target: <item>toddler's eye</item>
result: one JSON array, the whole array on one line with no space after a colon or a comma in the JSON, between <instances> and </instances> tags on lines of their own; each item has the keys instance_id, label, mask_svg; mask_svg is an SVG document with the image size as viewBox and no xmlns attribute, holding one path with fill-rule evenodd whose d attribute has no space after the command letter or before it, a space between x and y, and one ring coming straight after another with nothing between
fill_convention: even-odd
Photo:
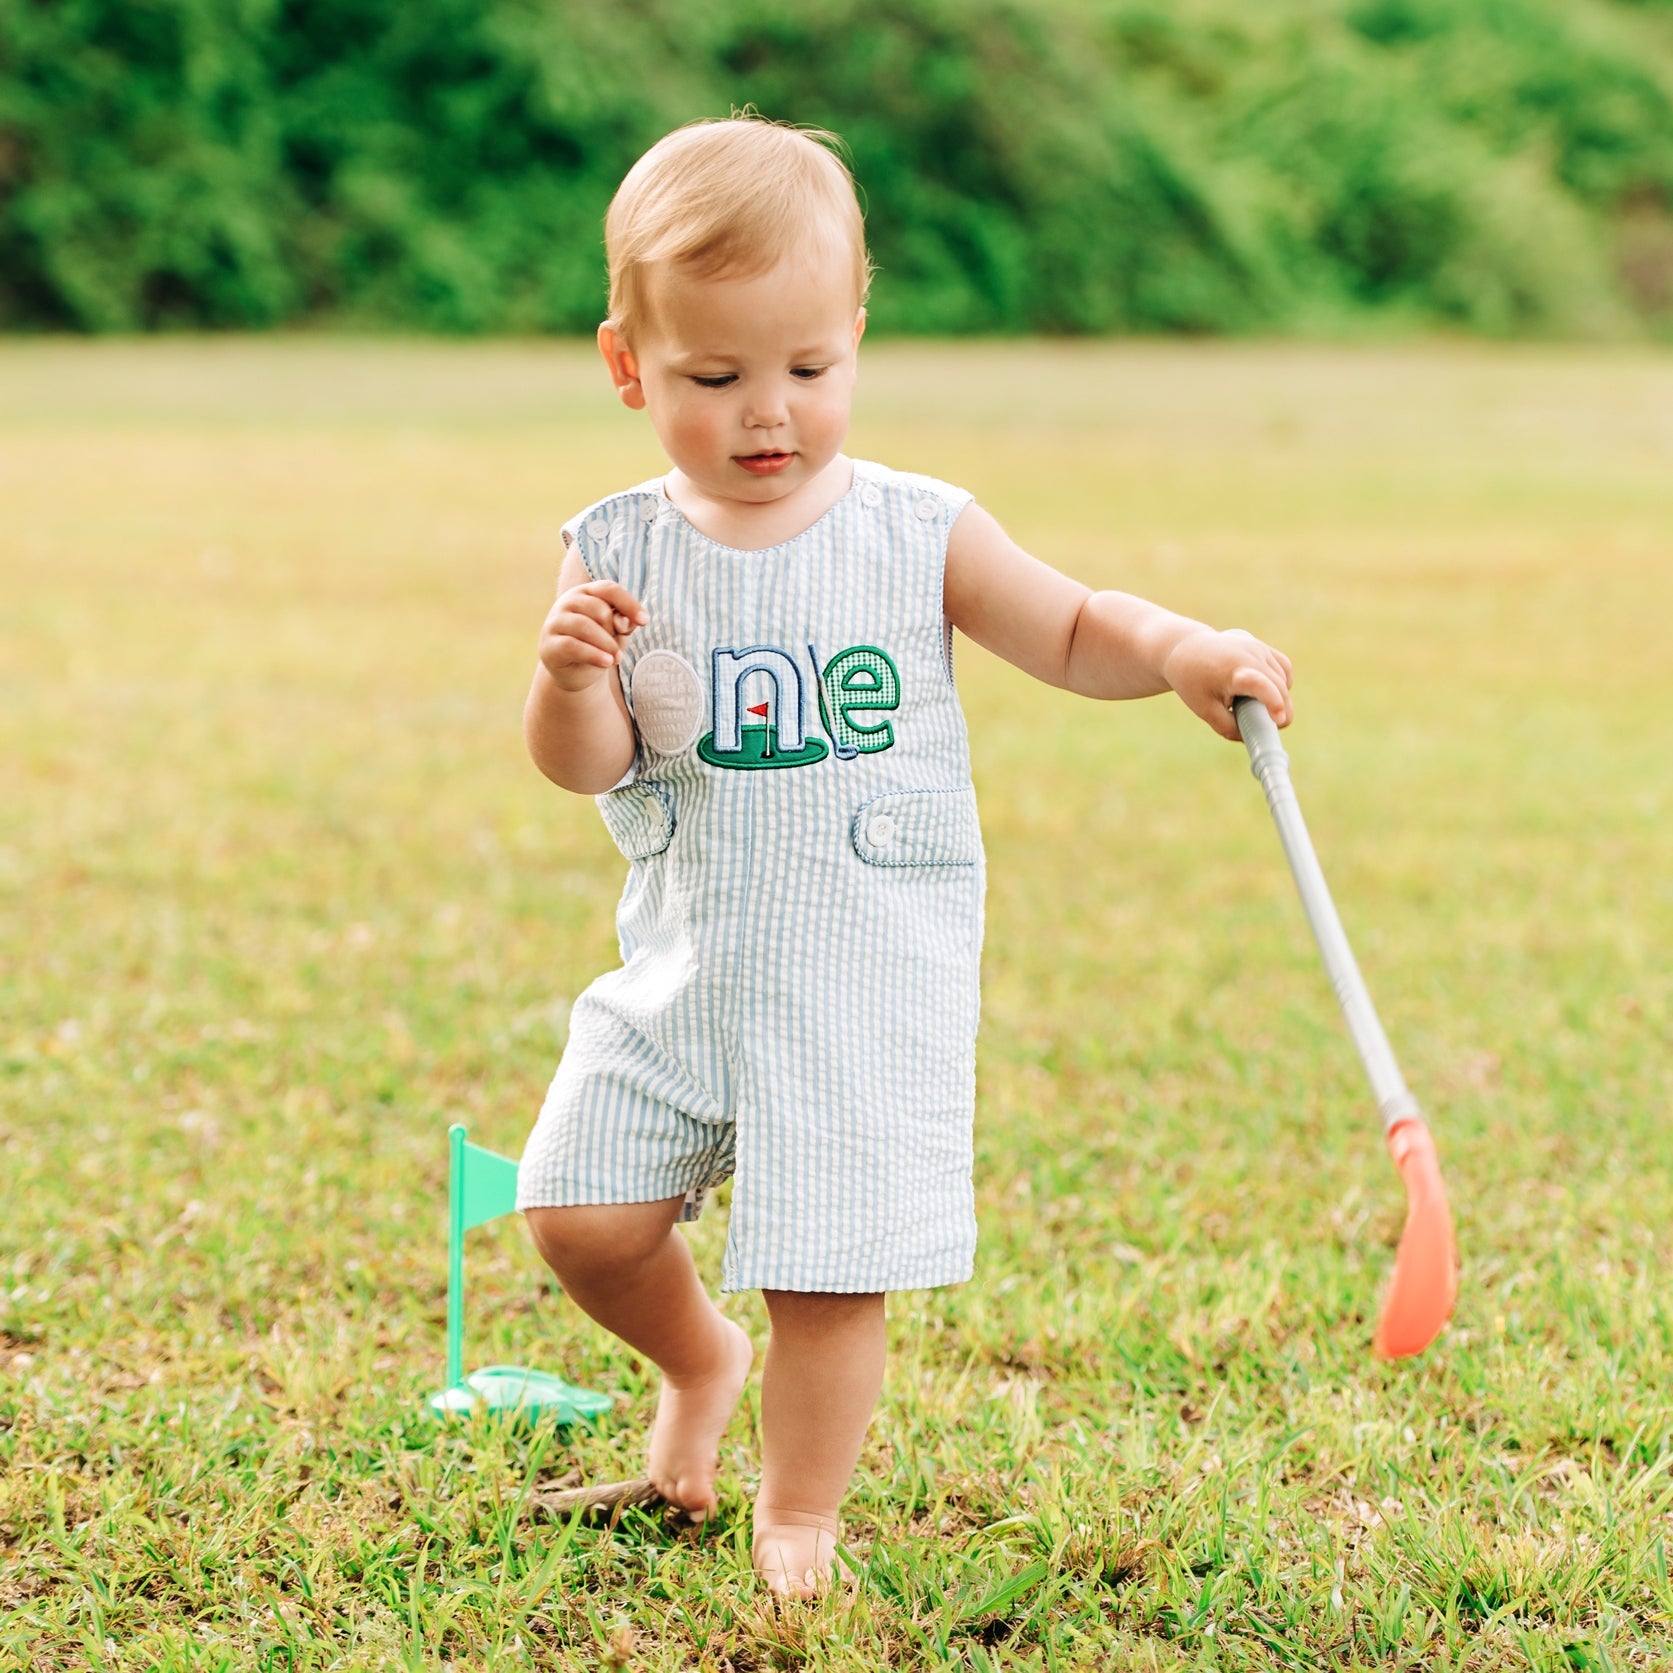
<instances>
[{"instance_id":1,"label":"toddler's eye","mask_svg":"<svg viewBox=\"0 0 1673 1673\"><path fill-rule=\"evenodd\" d=\"M731 374L707 376L694 375L691 380L700 387L708 389L720 389L728 387L736 381L735 375Z\"/></svg>"},{"instance_id":2,"label":"toddler's eye","mask_svg":"<svg viewBox=\"0 0 1673 1673\"><path fill-rule=\"evenodd\" d=\"M829 368L822 366L815 367L797 367L792 369L792 377L806 381L810 381L823 375Z\"/></svg>"}]
</instances>

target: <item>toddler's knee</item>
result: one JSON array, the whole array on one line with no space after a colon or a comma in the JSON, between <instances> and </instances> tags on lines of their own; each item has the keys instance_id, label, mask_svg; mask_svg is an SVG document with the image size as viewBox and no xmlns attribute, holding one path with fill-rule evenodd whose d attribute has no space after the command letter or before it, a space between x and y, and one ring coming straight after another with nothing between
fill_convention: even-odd
<instances>
[{"instance_id":1,"label":"toddler's knee","mask_svg":"<svg viewBox=\"0 0 1673 1673\"><path fill-rule=\"evenodd\" d=\"M775 1331L810 1331L816 1334L882 1327L886 1319L886 1294L882 1292L861 1293L764 1291L763 1296Z\"/></svg>"},{"instance_id":2,"label":"toddler's knee","mask_svg":"<svg viewBox=\"0 0 1673 1673\"><path fill-rule=\"evenodd\" d=\"M524 1214L536 1251L560 1279L636 1266L655 1253L666 1240L673 1217L659 1212L661 1204L614 1205L530 1208Z\"/></svg>"}]
</instances>

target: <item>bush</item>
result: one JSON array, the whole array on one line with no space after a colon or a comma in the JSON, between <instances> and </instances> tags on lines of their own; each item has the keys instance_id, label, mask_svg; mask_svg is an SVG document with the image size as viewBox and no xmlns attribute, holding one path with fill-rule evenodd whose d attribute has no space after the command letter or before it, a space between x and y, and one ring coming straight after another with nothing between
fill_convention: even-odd
<instances>
[{"instance_id":1,"label":"bush","mask_svg":"<svg viewBox=\"0 0 1673 1673\"><path fill-rule=\"evenodd\" d=\"M833 127L850 143L881 273L873 327L928 333L1291 330L1383 317L1491 332L1607 332L1673 325L1673 4L1660 0L1266 0L808 0L794 9L754 0L24 0L0 0L0 326L100 331L332 321L458 332L590 330L604 304L601 219L616 181L643 148L672 125L752 101L768 114Z\"/></svg>"}]
</instances>

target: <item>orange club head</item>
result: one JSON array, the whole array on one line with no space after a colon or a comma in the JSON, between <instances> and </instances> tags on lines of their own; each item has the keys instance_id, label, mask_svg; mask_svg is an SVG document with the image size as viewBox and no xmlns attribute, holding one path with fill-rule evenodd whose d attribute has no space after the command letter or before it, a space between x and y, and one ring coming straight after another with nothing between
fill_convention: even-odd
<instances>
[{"instance_id":1,"label":"orange club head","mask_svg":"<svg viewBox=\"0 0 1673 1673\"><path fill-rule=\"evenodd\" d=\"M1430 1345L1450 1317L1458 1290L1458 1263L1452 1218L1432 1136L1422 1119L1398 1122L1387 1135L1390 1153L1404 1180L1408 1201L1407 1217L1398 1247L1393 1274L1373 1345L1380 1358L1396 1359L1414 1356Z\"/></svg>"}]
</instances>

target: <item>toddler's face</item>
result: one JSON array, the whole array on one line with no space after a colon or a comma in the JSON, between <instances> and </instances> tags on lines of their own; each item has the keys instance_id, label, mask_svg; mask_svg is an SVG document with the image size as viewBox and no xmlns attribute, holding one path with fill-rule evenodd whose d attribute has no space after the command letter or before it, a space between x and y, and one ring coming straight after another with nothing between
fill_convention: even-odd
<instances>
[{"instance_id":1,"label":"toddler's face","mask_svg":"<svg viewBox=\"0 0 1673 1673\"><path fill-rule=\"evenodd\" d=\"M600 339L625 402L646 409L667 456L694 487L712 499L748 506L783 501L821 475L840 451L848 427L864 313L856 309L846 264L792 259L759 276L700 279L675 269L658 272L651 279L647 322L636 330L632 349L605 329Z\"/></svg>"}]
</instances>

